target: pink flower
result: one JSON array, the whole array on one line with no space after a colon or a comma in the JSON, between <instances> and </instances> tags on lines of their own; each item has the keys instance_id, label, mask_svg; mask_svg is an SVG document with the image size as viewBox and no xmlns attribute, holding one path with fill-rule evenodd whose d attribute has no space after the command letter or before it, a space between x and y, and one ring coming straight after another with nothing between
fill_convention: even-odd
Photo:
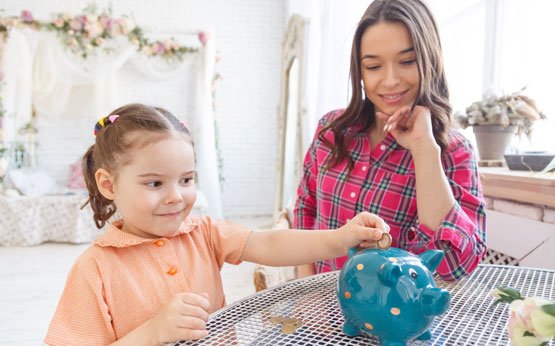
<instances>
[{"instance_id":1,"label":"pink flower","mask_svg":"<svg viewBox=\"0 0 555 346\"><path fill-rule=\"evenodd\" d=\"M198 38L202 45L205 45L208 39L208 37L206 33L201 31L201 32L198 33Z\"/></svg>"},{"instance_id":2,"label":"pink flower","mask_svg":"<svg viewBox=\"0 0 555 346\"><path fill-rule=\"evenodd\" d=\"M34 19L31 12L28 10L23 10L21 13L21 18L23 22L33 22L34 20Z\"/></svg>"},{"instance_id":3,"label":"pink flower","mask_svg":"<svg viewBox=\"0 0 555 346\"><path fill-rule=\"evenodd\" d=\"M549 341L553 336L551 328L548 327L549 321L554 317L541 313L541 306L551 302L538 297L530 297L523 300L514 300L510 305L510 314L508 326L509 335L511 340L511 344L515 346L540 345L544 342ZM546 325L546 315L548 323ZM530 333L530 335L525 334Z\"/></svg>"},{"instance_id":4,"label":"pink flower","mask_svg":"<svg viewBox=\"0 0 555 346\"><path fill-rule=\"evenodd\" d=\"M164 45L161 43L156 43L155 45L155 49L154 49L156 53L161 55L164 54L165 50Z\"/></svg>"},{"instance_id":5,"label":"pink flower","mask_svg":"<svg viewBox=\"0 0 555 346\"><path fill-rule=\"evenodd\" d=\"M69 23L71 29L73 29L75 31L81 31L81 30L83 26L82 22L78 20L74 19L72 21L71 19L70 25Z\"/></svg>"},{"instance_id":6,"label":"pink flower","mask_svg":"<svg viewBox=\"0 0 555 346\"><path fill-rule=\"evenodd\" d=\"M63 27L64 23L64 20L62 18L58 17L53 21L53 24L58 28L59 28Z\"/></svg>"},{"instance_id":7,"label":"pink flower","mask_svg":"<svg viewBox=\"0 0 555 346\"><path fill-rule=\"evenodd\" d=\"M86 24L88 21L88 19L86 15L81 15L77 17L77 20L83 24Z\"/></svg>"}]
</instances>

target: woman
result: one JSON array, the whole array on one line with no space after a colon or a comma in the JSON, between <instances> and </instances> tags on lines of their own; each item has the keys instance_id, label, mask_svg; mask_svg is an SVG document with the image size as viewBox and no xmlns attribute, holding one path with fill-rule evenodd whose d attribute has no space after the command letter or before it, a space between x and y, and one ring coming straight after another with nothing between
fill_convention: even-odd
<instances>
[{"instance_id":1,"label":"woman","mask_svg":"<svg viewBox=\"0 0 555 346\"><path fill-rule=\"evenodd\" d=\"M452 117L439 37L433 16L425 4L418 0L377 0L372 2L360 20L353 39L350 70L352 95L347 109L329 112L320 120L315 137L305 157L304 174L299 186L295 210L294 228L303 229L321 229L339 227L363 209L377 214L389 224L394 247L402 248L417 254L429 249L445 250L445 257L437 271L445 279L455 279L473 271L485 253L485 209L474 154L469 142L452 127ZM347 258L343 257L297 268L300 277L341 268Z\"/></svg>"}]
</instances>

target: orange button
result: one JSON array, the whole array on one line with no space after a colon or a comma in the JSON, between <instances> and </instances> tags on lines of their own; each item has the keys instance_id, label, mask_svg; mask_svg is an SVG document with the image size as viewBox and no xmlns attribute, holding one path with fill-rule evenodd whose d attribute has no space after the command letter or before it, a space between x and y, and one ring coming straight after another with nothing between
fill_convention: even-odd
<instances>
[{"instance_id":1,"label":"orange button","mask_svg":"<svg viewBox=\"0 0 555 346\"><path fill-rule=\"evenodd\" d=\"M177 269L175 267L171 267L167 272L167 274L171 275L175 275L177 273Z\"/></svg>"},{"instance_id":2,"label":"orange button","mask_svg":"<svg viewBox=\"0 0 555 346\"><path fill-rule=\"evenodd\" d=\"M157 240L154 244L159 247L161 247L166 243L162 240Z\"/></svg>"}]
</instances>

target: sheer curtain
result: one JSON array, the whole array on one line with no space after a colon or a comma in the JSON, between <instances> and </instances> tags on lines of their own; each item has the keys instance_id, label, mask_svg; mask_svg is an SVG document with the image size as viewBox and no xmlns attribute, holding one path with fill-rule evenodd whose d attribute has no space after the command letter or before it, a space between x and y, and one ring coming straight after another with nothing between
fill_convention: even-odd
<instances>
[{"instance_id":1,"label":"sheer curtain","mask_svg":"<svg viewBox=\"0 0 555 346\"><path fill-rule=\"evenodd\" d=\"M302 100L306 106L308 118L307 125L303 130L303 141L306 150L312 139L319 118L329 111L340 108L344 108L348 105L350 52L354 31L359 20L369 3L367 0L351 0L347 1L329 0L288 0L287 6L288 16L295 13L300 15L308 20L308 32L306 64L305 68L306 74L306 100Z\"/></svg>"},{"instance_id":2,"label":"sheer curtain","mask_svg":"<svg viewBox=\"0 0 555 346\"><path fill-rule=\"evenodd\" d=\"M5 51L4 68L6 72L6 84L4 90L5 107L8 115L5 128L7 141L15 139L17 130L31 119L32 110L36 111L37 127L43 126L45 131L58 131L63 134L62 128L78 128L83 124L88 124L91 128L101 114L106 114L119 105L118 88L116 73L126 62L130 61L143 74L153 80L161 80L178 73L183 73L186 69L195 71L191 74L196 80L192 103L194 110L190 126L195 140L199 186L208 202L207 213L216 218L221 217L221 201L214 128L214 119L212 105L212 80L215 60L213 42L211 38L200 49L198 53L186 56L183 61L171 64L155 59L144 58L127 40L115 40L109 43L110 52L98 50L85 59L72 54L60 42L55 33L16 29L11 32ZM81 139L87 138L84 134L71 134ZM58 138L57 142L63 143L68 138Z\"/></svg>"}]
</instances>

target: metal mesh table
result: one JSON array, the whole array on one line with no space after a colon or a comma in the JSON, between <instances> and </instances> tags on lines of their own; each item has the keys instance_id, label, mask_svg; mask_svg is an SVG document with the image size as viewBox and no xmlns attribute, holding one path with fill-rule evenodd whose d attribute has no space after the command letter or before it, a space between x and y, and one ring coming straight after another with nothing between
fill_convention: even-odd
<instances>
[{"instance_id":1,"label":"metal mesh table","mask_svg":"<svg viewBox=\"0 0 555 346\"><path fill-rule=\"evenodd\" d=\"M207 325L209 336L199 341L181 341L173 345L379 345L377 338L370 336L347 337L342 332L343 317L337 302L336 289L339 271L296 280L262 291L217 311L211 316ZM450 291L452 298L450 309L444 314L437 317L431 327L432 340L425 342L414 342L413 345L510 345L506 328L508 317L508 304L493 305L494 299L490 293L495 287L502 285L513 287L521 292L523 296L539 296L549 299L555 299L555 271L510 266L480 265L472 275L455 282L447 282L436 278L437 285ZM277 316L284 316L302 319L302 326L291 334L283 333L279 324L272 323L271 318ZM555 346L553 341L548 345Z\"/></svg>"}]
</instances>

